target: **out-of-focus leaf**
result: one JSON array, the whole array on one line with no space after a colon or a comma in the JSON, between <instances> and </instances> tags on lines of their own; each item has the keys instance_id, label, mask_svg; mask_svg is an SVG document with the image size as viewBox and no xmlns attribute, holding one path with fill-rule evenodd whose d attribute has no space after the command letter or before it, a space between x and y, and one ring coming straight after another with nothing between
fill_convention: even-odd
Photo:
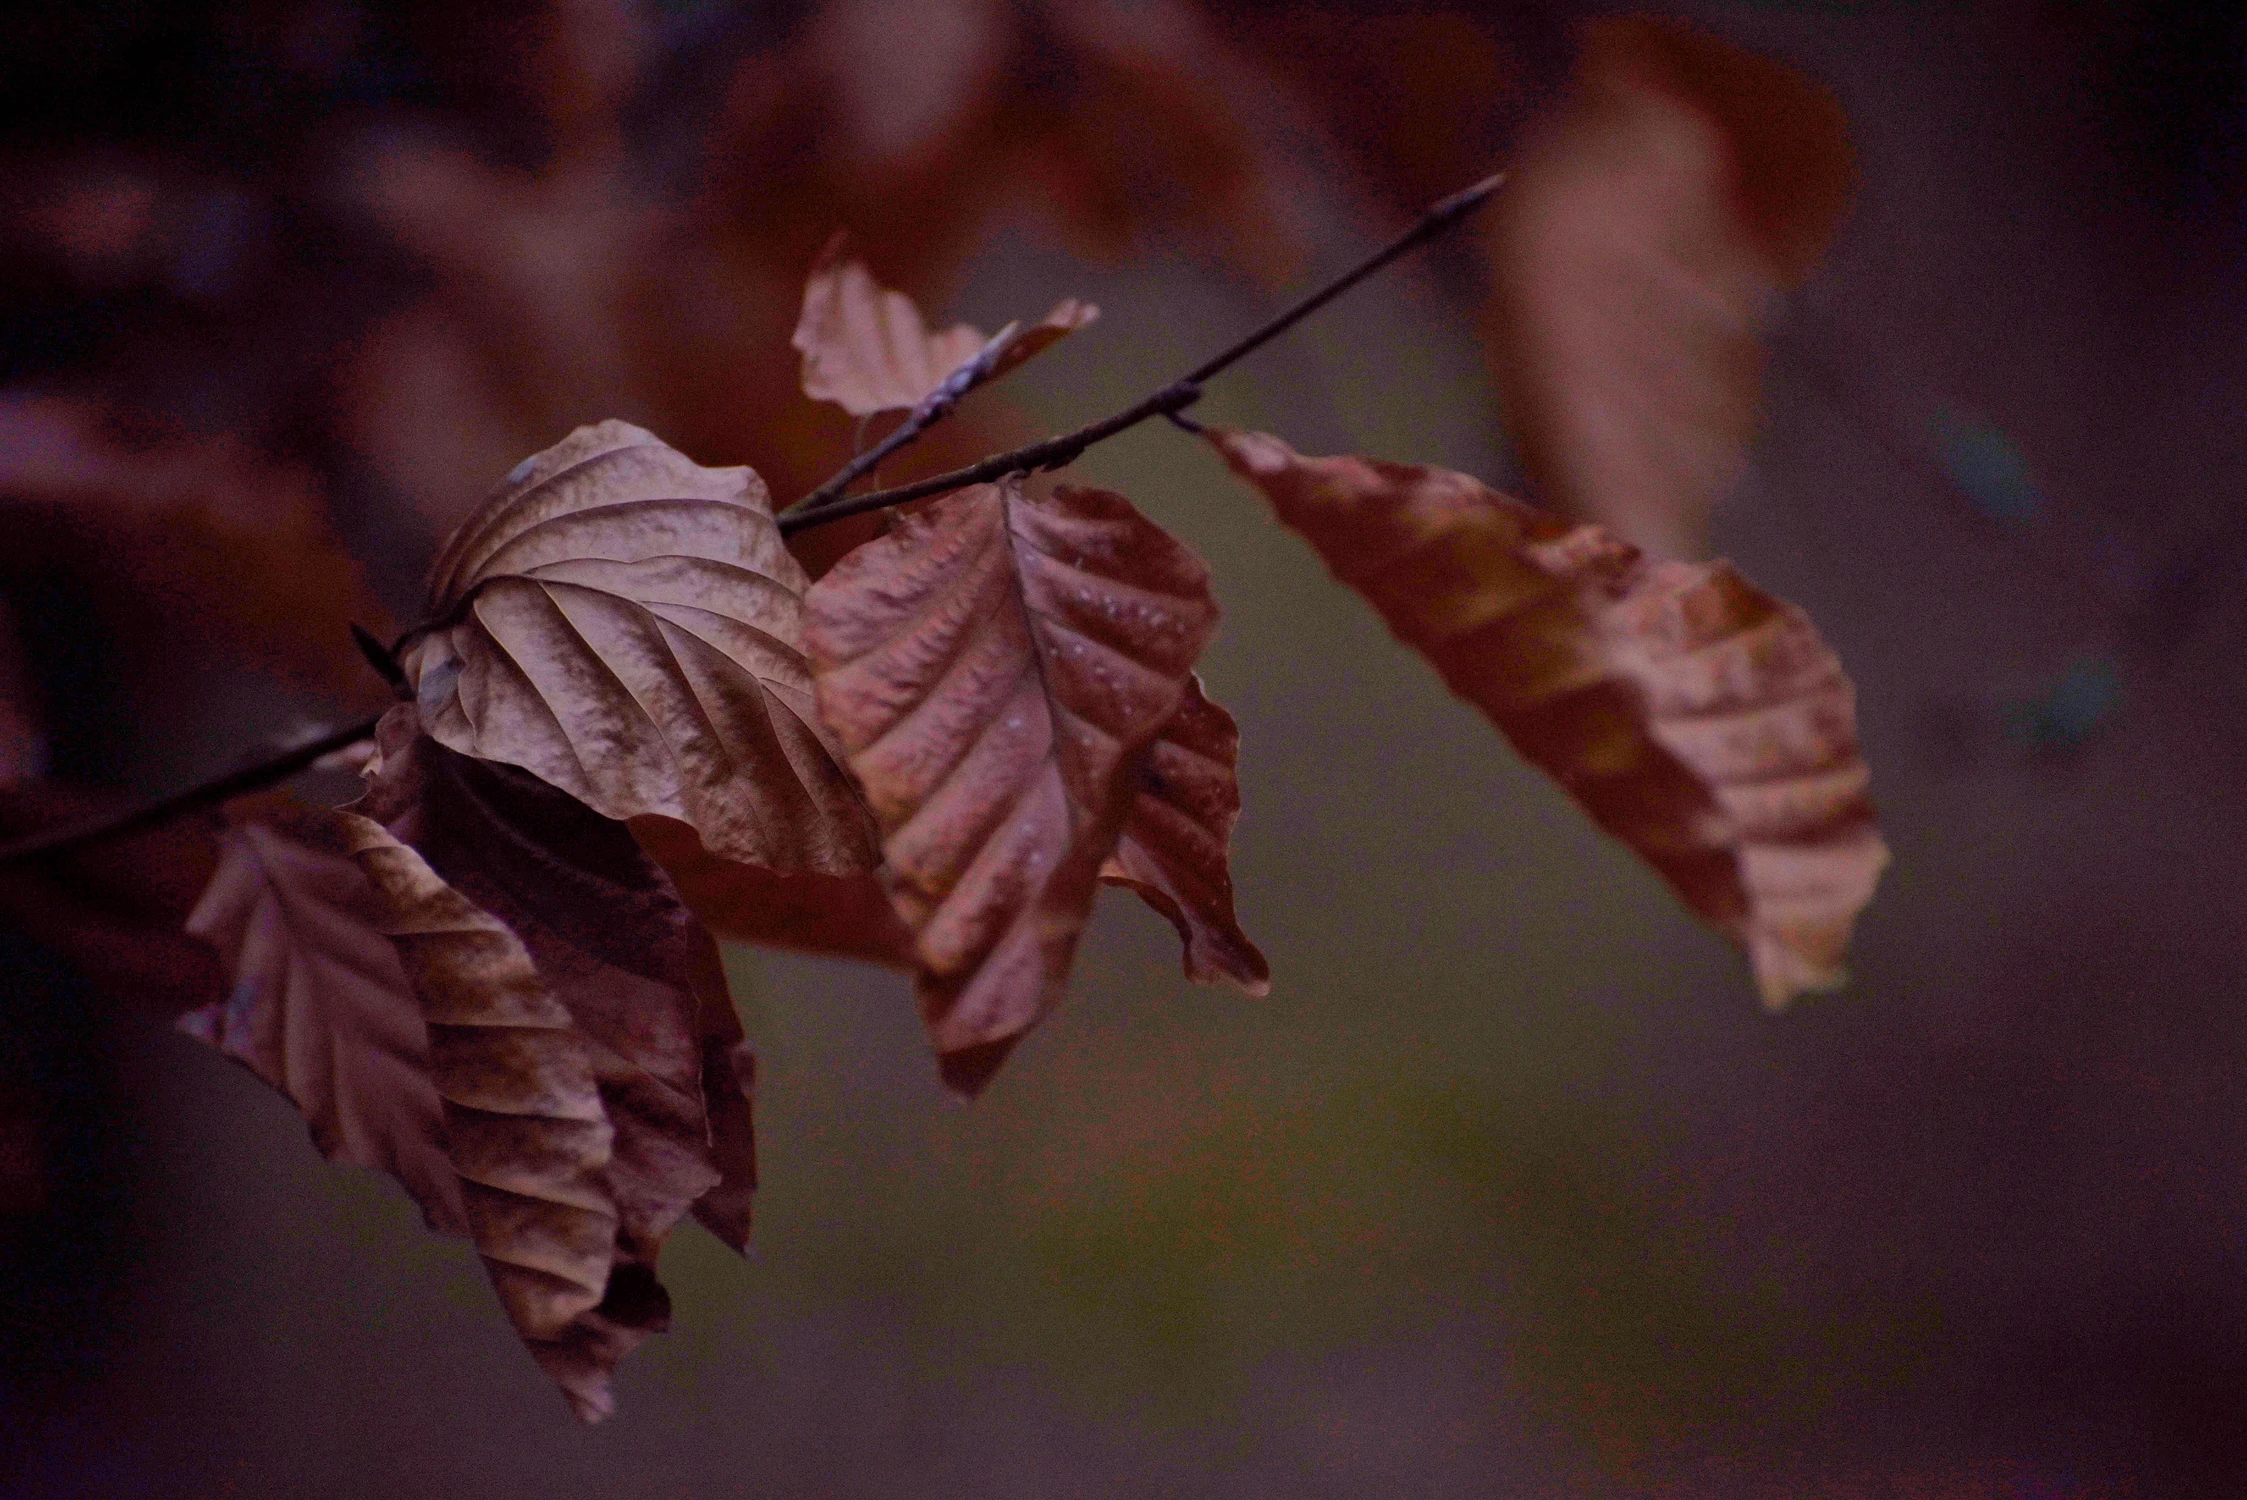
<instances>
[{"instance_id":1,"label":"out-of-focus leaf","mask_svg":"<svg viewBox=\"0 0 2247 1500\"><path fill-rule=\"evenodd\" d=\"M170 432L133 433L105 407L57 397L0 397L0 505L17 540L8 562L53 567L56 556L83 556L87 575L116 608L142 617L173 639L210 637L241 650L252 662L307 686L360 698L373 686L345 633L351 619L379 626L385 618L329 524L310 474L261 457L235 441Z\"/></svg>"},{"instance_id":2,"label":"out-of-focus leaf","mask_svg":"<svg viewBox=\"0 0 2247 1500\"><path fill-rule=\"evenodd\" d=\"M1490 172L1515 124L1521 101L1520 64L1510 45L1521 41L1518 17L1476 14L1454 7L1395 10L1342 0L1292 0L1284 6L1209 7L1232 41L1264 63L1364 171L1367 187L1394 211L1409 215Z\"/></svg>"},{"instance_id":3,"label":"out-of-focus leaf","mask_svg":"<svg viewBox=\"0 0 2247 1500\"><path fill-rule=\"evenodd\" d=\"M1190 670L1214 630L1217 613L1201 561L1112 492L1066 488L1037 501L1011 483L955 493L844 559L808 595L809 641L822 712L840 738L883 831L884 881L915 942L922 1005L948 1081L965 1092L980 1089L1014 1044L1058 999L1104 863L1130 810L1145 752L1182 703Z\"/></svg>"},{"instance_id":4,"label":"out-of-focus leaf","mask_svg":"<svg viewBox=\"0 0 2247 1500\"><path fill-rule=\"evenodd\" d=\"M745 230L776 246L807 224L850 223L883 249L920 266L956 255L991 208L1016 204L1047 214L1086 251L1112 257L1135 246L1149 229L1200 231L1245 268L1269 274L1296 257L1301 236L1277 180L1276 120L1266 117L1263 79L1186 0L829 0L803 29L795 47L736 88L725 148L741 166L737 188ZM795 246L794 264L808 259L817 241Z\"/></svg>"},{"instance_id":5,"label":"out-of-focus leaf","mask_svg":"<svg viewBox=\"0 0 2247 1500\"><path fill-rule=\"evenodd\" d=\"M234 828L222 838L218 870L185 926L217 951L230 987L225 999L180 1016L178 1027L240 1062L298 1106L322 1154L387 1174L405 1187L436 1231L465 1234L460 1184L445 1151L440 1102L429 1076L429 1032L395 947L380 929L385 909L351 851L342 814L273 797L238 809Z\"/></svg>"},{"instance_id":6,"label":"out-of-focus leaf","mask_svg":"<svg viewBox=\"0 0 2247 1500\"><path fill-rule=\"evenodd\" d=\"M345 814L353 852L371 879L428 1024L431 1066L471 1234L517 1331L584 1421L610 1411L609 1377L619 1359L668 1322L669 1301L654 1272L663 1239L691 1206L730 1244L743 1240L753 1171L744 1063L713 943L626 829L522 771L455 754L425 735L410 703L385 716L367 797Z\"/></svg>"},{"instance_id":7,"label":"out-of-focus leaf","mask_svg":"<svg viewBox=\"0 0 2247 1500\"><path fill-rule=\"evenodd\" d=\"M1199 983L1226 983L1256 996L1270 992L1269 964L1235 918L1227 844L1242 805L1237 777L1239 731L1230 714L1206 697L1198 676L1188 678L1186 696L1139 768L1134 798L1116 849L1101 871L1103 881L1132 888L1177 928L1185 948L1185 973Z\"/></svg>"},{"instance_id":8,"label":"out-of-focus leaf","mask_svg":"<svg viewBox=\"0 0 2247 1500\"><path fill-rule=\"evenodd\" d=\"M1573 97L1518 161L1490 220L1494 278L1489 349L1525 464L1547 502L1573 516L1595 519L1649 549L1678 556L1697 552L1706 515L1737 476L1758 417L1762 360L1759 333L1776 295L1814 265L1845 211L1854 174L1844 120L1833 98L1789 69L1674 23L1629 17L1589 28Z\"/></svg>"},{"instance_id":9,"label":"out-of-focus leaf","mask_svg":"<svg viewBox=\"0 0 2247 1500\"><path fill-rule=\"evenodd\" d=\"M181 929L217 866L217 849L211 830L197 820L183 819L26 859L0 861L0 917L69 960L95 989L165 1020L224 999L226 986L219 962L209 945ZM111 798L45 781L26 780L0 786L0 840L30 835L111 812L116 804Z\"/></svg>"},{"instance_id":10,"label":"out-of-focus leaf","mask_svg":"<svg viewBox=\"0 0 2247 1500\"><path fill-rule=\"evenodd\" d=\"M1012 324L991 339L965 323L932 333L915 303L903 293L879 285L864 261L848 253L847 237L837 233L822 252L808 275L801 314L791 342L803 355L802 389L812 399L832 402L857 417L913 408L972 360L977 362L976 385L999 377L1098 317L1098 308L1071 298L1057 305L1042 321L1027 328Z\"/></svg>"},{"instance_id":11,"label":"out-of-focus leaf","mask_svg":"<svg viewBox=\"0 0 2247 1500\"><path fill-rule=\"evenodd\" d=\"M909 970L914 965L912 941L874 872L839 877L809 873L786 875L709 854L689 828L670 819L650 818L631 819L632 833L672 879L686 902L717 938L825 955L861 959Z\"/></svg>"},{"instance_id":12,"label":"out-of-focus leaf","mask_svg":"<svg viewBox=\"0 0 2247 1500\"><path fill-rule=\"evenodd\" d=\"M1840 982L1848 935L1888 859L1866 792L1869 774L1856 742L1853 687L1805 614L1746 582L1727 565L1652 560L1600 530L1541 513L1454 472L1347 457L1304 458L1270 435L1211 429L1211 440L1237 474L1264 493L1284 522L1307 537L1339 579L1364 595L1401 639L1432 661L1453 691L1480 708L1524 756L1556 779L1598 823L1649 862L1695 912L1746 948L1767 1005Z\"/></svg>"},{"instance_id":13,"label":"out-of-focus leaf","mask_svg":"<svg viewBox=\"0 0 2247 1500\"><path fill-rule=\"evenodd\" d=\"M610 819L659 814L688 823L721 855L779 870L848 873L872 864L872 832L862 804L822 739L801 644L803 573L781 542L762 483L747 469L704 469L630 424L606 422L580 430L520 466L450 540L434 566L427 605L435 625L401 655L432 737L463 754L525 768Z\"/></svg>"}]
</instances>

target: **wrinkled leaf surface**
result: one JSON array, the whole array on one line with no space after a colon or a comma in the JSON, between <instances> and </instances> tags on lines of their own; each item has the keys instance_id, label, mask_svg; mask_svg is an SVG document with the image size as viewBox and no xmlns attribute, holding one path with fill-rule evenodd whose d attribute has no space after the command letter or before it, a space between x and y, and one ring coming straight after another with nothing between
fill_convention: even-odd
<instances>
[{"instance_id":1,"label":"wrinkled leaf surface","mask_svg":"<svg viewBox=\"0 0 2247 1500\"><path fill-rule=\"evenodd\" d=\"M840 737L883 831L884 881L914 940L923 1010L950 1082L967 1091L981 1087L1009 1049L1058 999L1098 881L1130 809L1145 752L1183 700L1191 667L1216 627L1216 610L1201 561L1112 492L1066 488L1038 501L1011 485L979 487L947 497L849 556L816 585L807 600L821 711Z\"/></svg>"},{"instance_id":2,"label":"wrinkled leaf surface","mask_svg":"<svg viewBox=\"0 0 2247 1500\"><path fill-rule=\"evenodd\" d=\"M1540 513L1455 472L1348 457L1304 458L1270 435L1211 429L1211 440L1238 474L1265 494L1285 523L1307 537L1339 579L1365 596L1401 639L1430 659L1455 693L1478 706L1526 757L1555 778L1600 825L1645 858L1694 911L1745 946L1767 1004L1840 982L1846 941L1888 858L1867 794L1868 771L1857 744L1852 684L1805 614L1745 581L1727 565L1651 560L1599 529Z\"/></svg>"},{"instance_id":3,"label":"wrinkled leaf surface","mask_svg":"<svg viewBox=\"0 0 2247 1500\"><path fill-rule=\"evenodd\" d=\"M821 737L801 645L802 571L781 543L763 486L748 469L704 469L634 426L611 421L584 428L522 465L450 539L432 573L428 612L439 624L402 654L430 734L444 746L478 758L522 767L612 820L651 814L682 820L725 856L779 870L846 873L870 866L873 836L863 808Z\"/></svg>"}]
</instances>

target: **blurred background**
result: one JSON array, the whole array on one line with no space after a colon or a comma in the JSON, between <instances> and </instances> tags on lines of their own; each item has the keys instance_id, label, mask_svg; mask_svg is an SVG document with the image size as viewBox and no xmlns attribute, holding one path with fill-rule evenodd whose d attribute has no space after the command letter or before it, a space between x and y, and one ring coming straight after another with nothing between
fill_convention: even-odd
<instances>
[{"instance_id":1,"label":"blurred background","mask_svg":"<svg viewBox=\"0 0 2247 1500\"><path fill-rule=\"evenodd\" d=\"M1504 747L1194 443L1145 427L1084 461L1210 559L1228 616L1204 675L1243 725L1240 911L1276 969L1266 1002L1184 985L1171 932L1128 898L1104 899L1067 1004L972 1109L942 1095L902 978L848 964L737 950L731 973L761 1055L759 1227L746 1264L688 1227L666 1257L677 1321L624 1368L613 1422L580 1430L506 1327L465 1244L430 1239L390 1184L321 1163L287 1103L141 1002L89 986L20 909L0 956L0 1492L30 1496L2227 1496L2247 1491L2247 1046L2236 1019L2247 911L2247 527L2237 479L2247 442L2247 11L2112 0L1770 0L1678 14L1815 78L1847 111L1859 161L1854 212L1771 335L1765 420L1749 474L1714 520L1716 549L1815 616L1851 671L1895 865L1862 925L1848 990L1763 1014L1738 957ZM1079 294L1103 319L969 410L918 462L936 465L1096 415L1148 391L1498 162L1563 85L1588 7L1172 0L870 0L452 5L311 0L13 6L0 22L0 746L12 767L141 795L213 774L382 699L341 628L409 621L438 539L516 459L603 415L644 423L703 463L750 462L788 500L848 456L851 424L799 397L788 336L812 252L848 224L885 278L986 329ZM1203 415L1273 429L1307 452L1360 451L1516 479L1490 374L1479 242L1463 236L1405 264L1218 383Z\"/></svg>"}]
</instances>

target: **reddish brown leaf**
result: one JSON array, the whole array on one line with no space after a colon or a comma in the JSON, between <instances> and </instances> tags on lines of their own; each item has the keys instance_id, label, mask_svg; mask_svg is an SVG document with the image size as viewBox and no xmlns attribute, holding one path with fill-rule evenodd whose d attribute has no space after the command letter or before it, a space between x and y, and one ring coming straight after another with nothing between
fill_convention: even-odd
<instances>
[{"instance_id":1,"label":"reddish brown leaf","mask_svg":"<svg viewBox=\"0 0 2247 1500\"><path fill-rule=\"evenodd\" d=\"M848 237L839 233L830 240L808 275L801 314L791 342L803 355L802 386L807 397L832 402L857 417L913 408L971 361L978 361L975 385L995 379L1097 318L1097 308L1072 298L1061 302L1040 322L1027 328L1012 324L990 339L966 323L931 333L918 307L903 293L881 286L863 261L847 253Z\"/></svg>"},{"instance_id":2,"label":"reddish brown leaf","mask_svg":"<svg viewBox=\"0 0 2247 1500\"><path fill-rule=\"evenodd\" d=\"M813 588L807 602L820 708L841 739L884 832L884 881L915 942L922 1008L951 1084L977 1090L1019 1039L1058 999L1105 860L1129 811L1143 754L1180 705L1192 665L1216 627L1204 565L1112 492L1062 488L1049 500L1030 499L1013 483L957 492L846 558Z\"/></svg>"},{"instance_id":3,"label":"reddish brown leaf","mask_svg":"<svg viewBox=\"0 0 2247 1500\"><path fill-rule=\"evenodd\" d=\"M1185 948L1185 973L1199 983L1228 983L1254 996L1269 993L1269 965L1235 918L1227 846L1241 807L1237 773L1239 734L1231 715L1206 697L1198 677L1189 677L1183 701L1139 768L1135 795L1116 849L1101 871L1103 881L1132 888L1177 928Z\"/></svg>"},{"instance_id":4,"label":"reddish brown leaf","mask_svg":"<svg viewBox=\"0 0 2247 1500\"><path fill-rule=\"evenodd\" d=\"M222 841L219 869L185 926L217 951L230 987L226 998L181 1016L178 1027L239 1061L298 1107L323 1155L386 1173L407 1189L434 1230L466 1234L459 1181L445 1152L439 1098L430 1080L429 1033L395 947L380 929L384 907L352 853L342 813L275 798L244 806Z\"/></svg>"},{"instance_id":5,"label":"reddish brown leaf","mask_svg":"<svg viewBox=\"0 0 2247 1500\"><path fill-rule=\"evenodd\" d=\"M760 945L876 962L899 968L913 968L912 943L874 872L850 876L786 875L710 855L688 827L668 819L640 818L629 823L635 837L671 878L685 901L716 937Z\"/></svg>"},{"instance_id":6,"label":"reddish brown leaf","mask_svg":"<svg viewBox=\"0 0 2247 1500\"><path fill-rule=\"evenodd\" d=\"M663 1238L691 1205L731 1244L745 1237L752 1164L739 1034L711 941L625 829L521 771L456 755L421 734L415 708L405 704L385 718L369 794L350 816L354 853L373 881L429 1026L431 1065L471 1233L516 1328L586 1421L609 1412L608 1377L622 1355L668 1322L669 1302L654 1273Z\"/></svg>"},{"instance_id":7,"label":"reddish brown leaf","mask_svg":"<svg viewBox=\"0 0 2247 1500\"><path fill-rule=\"evenodd\" d=\"M800 644L803 573L781 542L762 483L747 469L704 469L628 423L607 422L582 429L521 465L449 541L433 569L428 609L438 624L402 656L433 738L460 753L524 768L612 820L651 814L684 820L722 855L780 870L849 873L872 864L872 832L862 805L822 740Z\"/></svg>"},{"instance_id":8,"label":"reddish brown leaf","mask_svg":"<svg viewBox=\"0 0 2247 1500\"><path fill-rule=\"evenodd\" d=\"M1549 503L1667 554L1696 552L1708 512L1738 475L1758 416L1761 369L1760 329L1777 293L1807 273L1840 223L1854 172L1843 119L1832 98L1787 68L1672 23L1635 18L1601 22L1589 30L1574 97L1518 162L1490 220L1495 272L1491 352L1527 468Z\"/></svg>"},{"instance_id":9,"label":"reddish brown leaf","mask_svg":"<svg viewBox=\"0 0 2247 1500\"><path fill-rule=\"evenodd\" d=\"M1430 659L1454 691L1481 709L1525 756L1555 778L1598 823L1644 857L1697 913L1746 947L1767 1004L1840 982L1848 935L1888 859L1866 793L1868 773L1856 741L1852 685L1804 613L1758 590L1725 565L1654 561L1599 530L1540 513L1455 472L1346 457L1304 458L1270 435L1211 429L1211 440L1237 473L1269 497L1281 519L1312 542L1338 578L1366 596L1400 638Z\"/></svg>"}]
</instances>

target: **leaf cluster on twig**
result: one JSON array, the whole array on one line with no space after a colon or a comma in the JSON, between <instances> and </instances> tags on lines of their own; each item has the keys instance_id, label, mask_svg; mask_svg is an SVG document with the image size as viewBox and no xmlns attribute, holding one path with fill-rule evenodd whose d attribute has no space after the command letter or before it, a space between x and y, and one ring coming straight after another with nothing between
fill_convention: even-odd
<instances>
[{"instance_id":1,"label":"leaf cluster on twig","mask_svg":"<svg viewBox=\"0 0 2247 1500\"><path fill-rule=\"evenodd\" d=\"M1529 159L1496 229L1513 390L1535 431L1531 475L1577 519L1527 506L1459 473L1356 456L1305 458L1277 437L1191 422L1204 383L1385 265L1459 224L1498 190L1493 177L1435 205L1392 243L1175 381L1112 416L921 481L852 494L853 485L943 421L962 399L1094 319L1074 300L1029 327L932 329L836 240L813 265L795 337L807 396L902 423L785 512L750 468L701 466L641 427L604 420L523 461L453 532L432 568L421 625L365 649L398 698L386 713L149 808L30 830L0 849L0 876L79 864L374 735L363 797L341 810L278 796L233 800L180 933L217 956L180 1024L294 1100L323 1152L396 1177L434 1228L470 1239L516 1332L585 1420L607 1415L616 1364L670 1317L656 1265L667 1234L690 1214L738 1250L749 1233L752 1063L718 963L714 935L866 959L910 972L944 1079L972 1095L1059 1001L1100 886L1135 891L1178 930L1188 976L1264 995L1272 973L1238 918L1227 847L1242 807L1239 728L1195 672L1220 616L1208 567L1120 493L1034 478L1157 416L1193 431L1451 686L1747 954L1767 1004L1839 982L1848 934L1887 860L1867 799L1849 681L1804 614L1719 565L1659 559L1582 514L1687 538L1745 439L1754 390L1752 315L1831 227L1832 204L1773 226L1736 192L1734 140L1687 96L1737 85L1731 64L1626 25L1595 50L1586 100ZM1640 238L1606 244L1583 183L1618 152L1659 212L1633 217ZM787 536L885 509L893 522L813 580ZM1559 267L1594 241L1608 254L1588 286Z\"/></svg>"}]
</instances>

